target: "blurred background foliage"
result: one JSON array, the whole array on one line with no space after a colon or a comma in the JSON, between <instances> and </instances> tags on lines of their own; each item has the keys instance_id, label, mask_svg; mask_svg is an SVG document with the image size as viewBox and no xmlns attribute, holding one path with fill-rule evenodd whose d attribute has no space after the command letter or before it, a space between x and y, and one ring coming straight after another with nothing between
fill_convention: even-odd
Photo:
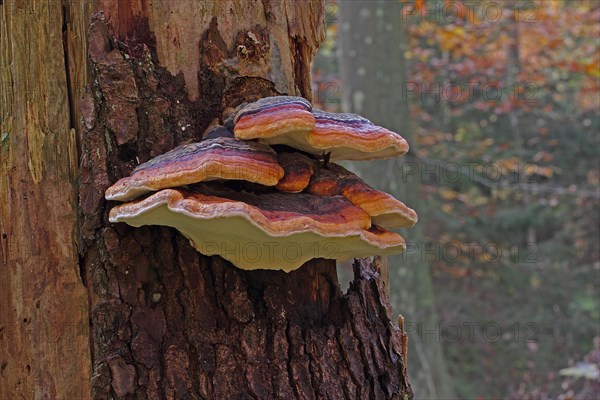
<instances>
[{"instance_id":1,"label":"blurred background foliage","mask_svg":"<svg viewBox=\"0 0 600 400\"><path fill-rule=\"evenodd\" d=\"M420 218L417 228L403 232L411 245L406 255L390 259L390 286L393 311L403 313L410 335L408 368L416 398L594 399L600 396L598 365L600 361L600 333L600 190L599 142L600 138L600 2L593 0L383 0L375 1L329 1L325 8L327 35L313 66L315 106L331 111L354 111L404 135L411 143L411 152L402 160L347 164L375 187L389 191L417 210ZM571 373L584 367L586 374Z\"/></svg>"}]
</instances>

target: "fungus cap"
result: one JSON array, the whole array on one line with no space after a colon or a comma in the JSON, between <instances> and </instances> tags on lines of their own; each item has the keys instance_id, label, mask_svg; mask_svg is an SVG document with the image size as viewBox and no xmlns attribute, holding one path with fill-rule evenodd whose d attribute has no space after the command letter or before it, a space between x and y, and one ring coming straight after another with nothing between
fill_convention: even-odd
<instances>
[{"instance_id":1,"label":"fungus cap","mask_svg":"<svg viewBox=\"0 0 600 400\"><path fill-rule=\"evenodd\" d=\"M233 138L225 137L219 137L181 146L136 167L130 176L123 178L107 189L105 196L108 200L128 201L144 193L161 189L186 185L199 182L219 179L236 180L243 180L268 186L275 186L284 175L284 171L278 163L275 152L268 146L255 142L248 142Z\"/></svg>"},{"instance_id":2,"label":"fungus cap","mask_svg":"<svg viewBox=\"0 0 600 400\"><path fill-rule=\"evenodd\" d=\"M371 225L368 215L341 196L324 197L307 194L274 193L259 195L239 192L197 184L193 192L171 189L162 190L146 198L114 207L110 213L110 222L125 222L132 226L153 225L171 226L179 230L200 253L210 256L218 254L241 269L279 269L289 272L313 258L325 258L343 260L380 254L396 254L405 250L405 242L399 234Z\"/></svg>"},{"instance_id":3,"label":"fungus cap","mask_svg":"<svg viewBox=\"0 0 600 400\"><path fill-rule=\"evenodd\" d=\"M233 132L232 132L224 126L222 125L216 125L209 128L204 132L202 140L217 139L215 138L224 137L233 138L234 136Z\"/></svg>"},{"instance_id":4,"label":"fungus cap","mask_svg":"<svg viewBox=\"0 0 600 400\"><path fill-rule=\"evenodd\" d=\"M375 124L365 118L355 114L343 113L330 113L312 108L309 102L301 97L283 96L262 98L241 108L234 117L234 136L243 139L257 139L262 142L273 145L282 144L319 156L325 153L330 153L331 160L365 160L385 158L404 155L408 150L408 142L398 134Z\"/></svg>"},{"instance_id":5,"label":"fungus cap","mask_svg":"<svg viewBox=\"0 0 600 400\"><path fill-rule=\"evenodd\" d=\"M282 153L278 154L278 159L279 163L284 170L284 177L275 185L275 189L285 192L296 193L302 192L309 184L314 171L313 162L314 161L303 155L295 152L293 153Z\"/></svg>"},{"instance_id":6,"label":"fungus cap","mask_svg":"<svg viewBox=\"0 0 600 400\"><path fill-rule=\"evenodd\" d=\"M293 138L297 137L301 138L314 129L315 125L315 119L311 112L312 106L307 100L301 97L289 96L276 96L263 98L242 107L236 114L234 118L234 136L241 139L259 139L268 143L288 144L277 140L280 136Z\"/></svg>"},{"instance_id":7,"label":"fungus cap","mask_svg":"<svg viewBox=\"0 0 600 400\"><path fill-rule=\"evenodd\" d=\"M305 192L317 195L327 196L342 195L353 203L366 211L370 216L374 224L386 228L404 228L413 226L418 220L416 212L391 195L373 188L367 184L356 175L337 164L330 163L325 166L317 167Z\"/></svg>"},{"instance_id":8,"label":"fungus cap","mask_svg":"<svg viewBox=\"0 0 600 400\"><path fill-rule=\"evenodd\" d=\"M313 114L315 118L315 128L308 136L308 145L319 153L326 152L331 152L331 160L368 160L402 156L407 153L409 146L405 139L398 134L380 126L374 124L369 120L359 115L348 113L331 113L314 109Z\"/></svg>"}]
</instances>

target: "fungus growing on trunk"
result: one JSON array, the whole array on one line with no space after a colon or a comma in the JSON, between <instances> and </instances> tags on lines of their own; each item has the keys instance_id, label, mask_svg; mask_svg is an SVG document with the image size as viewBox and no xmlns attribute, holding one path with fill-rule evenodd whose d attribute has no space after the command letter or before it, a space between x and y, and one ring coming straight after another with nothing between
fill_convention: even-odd
<instances>
[{"instance_id":1,"label":"fungus growing on trunk","mask_svg":"<svg viewBox=\"0 0 600 400\"><path fill-rule=\"evenodd\" d=\"M280 269L287 272L296 269L309 260L315 258L335 259L340 261L379 254L395 254L405 250L405 243L402 237L396 233L372 225L366 212L341 196L326 197L307 194L277 193L255 194L235 191L226 187L213 184L201 184L192 186L189 191L170 189L164 189L144 199L123 204L113 208L109 217L111 222L124 222L137 227L144 225L162 225L177 228L200 253L207 255L220 255L241 269Z\"/></svg>"},{"instance_id":2,"label":"fungus growing on trunk","mask_svg":"<svg viewBox=\"0 0 600 400\"><path fill-rule=\"evenodd\" d=\"M406 228L414 225L418 218L416 212L388 193L374 189L353 173L334 163L330 163L325 167L316 168L310 183L306 189L308 193L327 196L342 195L353 203L366 211L372 219L373 223L385 228Z\"/></svg>"},{"instance_id":3,"label":"fungus growing on trunk","mask_svg":"<svg viewBox=\"0 0 600 400\"><path fill-rule=\"evenodd\" d=\"M302 192L308 185L314 172L313 161L304 155L297 153L281 153L277 155L279 163L284 170L284 176L274 188L280 191L294 193Z\"/></svg>"},{"instance_id":4,"label":"fungus growing on trunk","mask_svg":"<svg viewBox=\"0 0 600 400\"><path fill-rule=\"evenodd\" d=\"M315 119L311 112L312 106L308 101L300 97L284 96L262 98L241 108L234 117L234 136L241 139L258 139L270 144L287 144L291 146L295 139L302 140L302 137L314 129L315 125Z\"/></svg>"},{"instance_id":5,"label":"fungus growing on trunk","mask_svg":"<svg viewBox=\"0 0 600 400\"><path fill-rule=\"evenodd\" d=\"M202 140L217 139L215 138L224 137L233 138L234 136L233 132L232 132L224 126L222 125L216 125L207 129L203 135L203 136Z\"/></svg>"},{"instance_id":6,"label":"fungus growing on trunk","mask_svg":"<svg viewBox=\"0 0 600 400\"><path fill-rule=\"evenodd\" d=\"M242 107L234 117L234 135L242 139L257 139L262 142L273 145L282 144L319 156L329 152L331 160L368 160L402 156L409 150L408 142L398 134L374 124L366 118L351 113L331 113L311 108L310 104L303 98L286 96L264 98Z\"/></svg>"},{"instance_id":7,"label":"fungus growing on trunk","mask_svg":"<svg viewBox=\"0 0 600 400\"><path fill-rule=\"evenodd\" d=\"M233 133L221 124L207 129L202 142L180 146L137 167L130 176L120 180L106 191L106 199L128 201L148 192L157 191L151 195L114 207L109 214L110 222L124 222L132 226L161 225L177 228L200 253L210 256L218 254L241 269L279 269L289 272L313 258L335 259L341 261L351 258L402 253L406 246L402 236L385 228L409 227L417 223L416 213L394 197L371 187L354 174L340 166L329 162L329 158L357 160L398 156L407 152L409 146L402 137L359 116L352 114L333 114L315 110L307 100L299 97L281 96L264 98L241 107L233 118ZM231 114L226 125L231 126Z\"/></svg>"},{"instance_id":8,"label":"fungus growing on trunk","mask_svg":"<svg viewBox=\"0 0 600 400\"><path fill-rule=\"evenodd\" d=\"M315 128L308 137L308 144L319 153L326 151L331 153L331 160L368 160L402 156L408 151L409 147L405 139L398 134L380 126L375 125L369 120L356 114L346 113L330 113L314 109L313 114L315 118Z\"/></svg>"},{"instance_id":9,"label":"fungus growing on trunk","mask_svg":"<svg viewBox=\"0 0 600 400\"><path fill-rule=\"evenodd\" d=\"M137 197L141 194L166 188L186 185L199 182L219 179L234 180L243 180L268 186L276 185L283 176L284 172L277 162L276 154L270 147L254 142L243 141L238 139L225 137L219 137L212 139L207 139L201 142L183 145L138 166L129 177L122 178L107 190L105 196L109 200L127 201Z\"/></svg>"}]
</instances>

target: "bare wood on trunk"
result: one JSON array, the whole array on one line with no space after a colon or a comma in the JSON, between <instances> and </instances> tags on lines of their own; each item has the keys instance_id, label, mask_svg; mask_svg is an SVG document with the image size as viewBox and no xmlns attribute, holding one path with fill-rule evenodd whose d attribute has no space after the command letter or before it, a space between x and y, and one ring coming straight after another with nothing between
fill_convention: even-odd
<instances>
[{"instance_id":1,"label":"bare wood on trunk","mask_svg":"<svg viewBox=\"0 0 600 400\"><path fill-rule=\"evenodd\" d=\"M0 1L0 399L56 398L61 399L90 398L90 360L87 295L80 277L75 241L77 221L77 180L78 166L75 128L69 102L71 79L83 86L81 66L86 64L84 52L71 53L72 64L67 61L68 50L63 35L65 12L60 2ZM82 26L69 25L70 36Z\"/></svg>"}]
</instances>

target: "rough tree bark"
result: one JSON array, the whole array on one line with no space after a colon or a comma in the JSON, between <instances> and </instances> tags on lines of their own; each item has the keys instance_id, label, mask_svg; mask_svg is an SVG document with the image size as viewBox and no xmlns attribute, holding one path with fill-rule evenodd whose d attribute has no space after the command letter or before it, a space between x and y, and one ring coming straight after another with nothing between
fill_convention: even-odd
<instances>
[{"instance_id":1,"label":"rough tree bark","mask_svg":"<svg viewBox=\"0 0 600 400\"><path fill-rule=\"evenodd\" d=\"M355 279L346 295L340 292L334 261L314 260L292 273L239 270L218 257L200 256L175 230L159 227L135 228L106 221L111 205L102 198L105 188L139 164L184 142L199 140L203 131L233 106L265 96L285 93L310 98L310 61L321 39L322 3L272 0L234 2L158 1L131 1L62 4L55 15L43 11L52 35L63 34L51 52L44 51L53 61L39 67L55 66L39 84L43 95L50 86L59 92L40 109L37 98L9 101L25 109L11 110L3 103L2 132L8 114L30 121L30 107L36 114L51 114L60 134L42 138L26 126L11 126L6 159L2 152L2 232L9 232L2 244L0 279L3 289L1 324L29 323L21 302L34 309L39 291L48 290L50 299L43 318L34 312L35 332L19 327L7 340L0 331L2 365L0 398L41 398L152 399L177 398L405 398L412 396L404 365L405 337L393 320L376 261L359 260L355 264ZM36 352L48 353L45 339L35 335L49 326L49 321L68 322L56 333L69 335L63 352L27 365L35 369L25 370L15 348L34 359ZM24 14L21 26L11 21L12 30L26 33L36 15ZM1 98L6 98L5 86L18 93L17 78L5 79L3 74ZM73 146L74 130L78 133L80 168L77 176ZM2 42L15 47L15 34L2 26ZM39 50L23 47L22 66ZM3 24L20 6L13 4L3 10ZM12 56L2 59L2 66L15 72ZM87 36L88 72L81 68ZM86 35L80 28L93 12L94 17ZM37 258L26 261L28 248L38 248ZM79 220L76 214L76 182L79 178ZM28 85L27 71L13 74ZM42 231L30 241L32 224ZM81 374L66 374L64 364ZM54 164L35 164L49 157ZM25 373L32 374L31 382L22 380ZM74 110L79 97L80 114ZM32 342L40 348L26 349ZM88 90L80 95L86 81Z\"/></svg>"}]
</instances>

